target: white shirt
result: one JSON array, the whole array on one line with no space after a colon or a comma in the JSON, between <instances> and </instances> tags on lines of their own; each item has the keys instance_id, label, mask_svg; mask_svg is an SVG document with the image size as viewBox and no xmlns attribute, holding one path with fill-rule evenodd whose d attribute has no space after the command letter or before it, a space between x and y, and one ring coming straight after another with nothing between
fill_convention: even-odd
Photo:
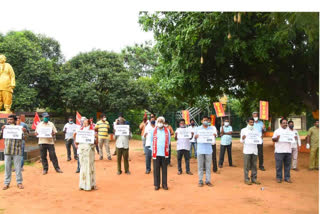
<instances>
[{"instance_id":1,"label":"white shirt","mask_svg":"<svg viewBox=\"0 0 320 214\"><path fill-rule=\"evenodd\" d=\"M214 129L214 134L218 135L216 134L218 134L217 130L215 126L209 126L212 127L213 131ZM214 137L212 143L210 144L215 145L216 143L216 137Z\"/></svg>"},{"instance_id":2,"label":"white shirt","mask_svg":"<svg viewBox=\"0 0 320 214\"><path fill-rule=\"evenodd\" d=\"M275 142L275 153L290 153L292 152L291 147L291 143L289 142L283 142L277 141L279 142ZM275 131L272 138L273 139L278 138L276 137L281 136L281 134L288 131L288 129L284 129L281 127L276 130Z\"/></svg>"},{"instance_id":3,"label":"white shirt","mask_svg":"<svg viewBox=\"0 0 320 214\"><path fill-rule=\"evenodd\" d=\"M77 130L78 126L76 124L72 123L73 124L68 123L66 124L65 125L63 129L64 133L66 131L65 135L65 139L73 139L73 135L76 130Z\"/></svg>"},{"instance_id":4,"label":"white shirt","mask_svg":"<svg viewBox=\"0 0 320 214\"><path fill-rule=\"evenodd\" d=\"M145 129L146 141L145 146L151 146L151 132L155 130L153 129L157 126L153 127L151 125L147 125Z\"/></svg>"},{"instance_id":5,"label":"white shirt","mask_svg":"<svg viewBox=\"0 0 320 214\"><path fill-rule=\"evenodd\" d=\"M247 144L245 143L245 139L243 140L242 136L247 136L247 132L249 131L247 127L241 130L240 138L240 142L243 143L243 154L251 154L258 155L258 151L257 146L256 144ZM259 133L261 134L260 131Z\"/></svg>"},{"instance_id":6,"label":"white shirt","mask_svg":"<svg viewBox=\"0 0 320 214\"><path fill-rule=\"evenodd\" d=\"M300 147L301 146L301 142L300 137L297 130L293 129L292 131L289 127L288 130L294 132L294 135L297 136L298 139L297 140L296 138L294 143L291 143L291 148L297 148L297 143Z\"/></svg>"},{"instance_id":7,"label":"white shirt","mask_svg":"<svg viewBox=\"0 0 320 214\"><path fill-rule=\"evenodd\" d=\"M193 138L189 141L193 143L194 142L196 142L195 135L195 134L197 127L195 126L193 127L191 126L187 127L191 130L190 131L194 133Z\"/></svg>"}]
</instances>

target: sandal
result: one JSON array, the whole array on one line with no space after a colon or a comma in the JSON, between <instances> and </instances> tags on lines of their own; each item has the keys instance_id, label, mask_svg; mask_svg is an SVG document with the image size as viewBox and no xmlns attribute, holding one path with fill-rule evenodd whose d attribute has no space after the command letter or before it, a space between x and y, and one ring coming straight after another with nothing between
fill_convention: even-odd
<instances>
[{"instance_id":1,"label":"sandal","mask_svg":"<svg viewBox=\"0 0 320 214\"><path fill-rule=\"evenodd\" d=\"M9 185L5 185L2 189L3 190L7 190L9 187Z\"/></svg>"},{"instance_id":2,"label":"sandal","mask_svg":"<svg viewBox=\"0 0 320 214\"><path fill-rule=\"evenodd\" d=\"M18 184L17 187L20 189L24 189L24 186L22 184Z\"/></svg>"}]
</instances>

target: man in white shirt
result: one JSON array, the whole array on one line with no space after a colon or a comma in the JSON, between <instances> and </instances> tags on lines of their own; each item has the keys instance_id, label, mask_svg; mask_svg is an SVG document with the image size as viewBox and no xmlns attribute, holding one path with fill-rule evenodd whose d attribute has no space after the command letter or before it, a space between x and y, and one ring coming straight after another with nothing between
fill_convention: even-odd
<instances>
[{"instance_id":1,"label":"man in white shirt","mask_svg":"<svg viewBox=\"0 0 320 214\"><path fill-rule=\"evenodd\" d=\"M145 139L146 137L145 150L146 168L146 174L150 174L151 170L151 160L152 156L151 145L152 140L151 139L151 134L156 126L156 122L154 117L153 116L150 120L150 123L145 127L144 134Z\"/></svg>"},{"instance_id":2,"label":"man in white shirt","mask_svg":"<svg viewBox=\"0 0 320 214\"><path fill-rule=\"evenodd\" d=\"M186 174L193 175L192 171L191 173L190 170L190 144L190 139L192 139L194 133L190 132L191 133L190 138L185 138L185 136L180 136L181 131L187 130L189 133L189 129L187 127L186 129L185 121L184 119L180 119L179 126L175 133L175 139L177 142L177 149L178 169L178 175L181 175L182 173L182 166L181 168L182 157L184 156L186 168Z\"/></svg>"},{"instance_id":3,"label":"man in white shirt","mask_svg":"<svg viewBox=\"0 0 320 214\"><path fill-rule=\"evenodd\" d=\"M294 129L294 123L293 121L289 121L288 124L289 129L288 130L293 132L294 134L295 139L293 143L291 144L292 150L292 167L291 165L292 170L298 171L297 165L298 151L298 146L300 150L301 144L301 142L300 137L297 130Z\"/></svg>"},{"instance_id":4,"label":"man in white shirt","mask_svg":"<svg viewBox=\"0 0 320 214\"><path fill-rule=\"evenodd\" d=\"M275 151L276 171L276 178L278 183L281 183L283 178L282 171L282 165L284 165L284 181L289 183L293 183L292 182L290 178L291 156L292 149L288 137L284 137L287 136L289 131L287 128L288 123L287 119L281 119L280 121L281 127L277 129L274 133L272 139L274 143L275 141Z\"/></svg>"},{"instance_id":5,"label":"man in white shirt","mask_svg":"<svg viewBox=\"0 0 320 214\"><path fill-rule=\"evenodd\" d=\"M77 129L77 125L73 123L73 118L70 116L68 119L68 123L66 123L63 129L63 131L65 134L65 143L67 151L67 161L70 161L71 159L71 147L72 145L74 155L74 159L76 160L78 159L77 154L77 150L74 143L73 135Z\"/></svg>"},{"instance_id":6,"label":"man in white shirt","mask_svg":"<svg viewBox=\"0 0 320 214\"><path fill-rule=\"evenodd\" d=\"M254 119L250 117L247 121L248 124L247 127L242 129L241 132L240 142L243 143L244 164L244 180L245 184L250 185L253 183L256 184L260 184L260 183L257 179L257 162L258 148L256 144L250 144L246 143L246 137L248 133L248 132L256 130L254 128ZM251 170L251 182L248 175L249 174L249 170Z\"/></svg>"}]
</instances>

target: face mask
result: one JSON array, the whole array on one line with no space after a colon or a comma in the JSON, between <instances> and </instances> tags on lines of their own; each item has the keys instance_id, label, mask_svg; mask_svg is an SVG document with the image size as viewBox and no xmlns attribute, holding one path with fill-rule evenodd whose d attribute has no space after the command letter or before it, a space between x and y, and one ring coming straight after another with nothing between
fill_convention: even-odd
<instances>
[{"instance_id":1,"label":"face mask","mask_svg":"<svg viewBox=\"0 0 320 214\"><path fill-rule=\"evenodd\" d=\"M248 130L252 131L254 128L255 127L248 124L247 126Z\"/></svg>"},{"instance_id":2,"label":"face mask","mask_svg":"<svg viewBox=\"0 0 320 214\"><path fill-rule=\"evenodd\" d=\"M106 121L106 118L101 119L104 121Z\"/></svg>"},{"instance_id":3,"label":"face mask","mask_svg":"<svg viewBox=\"0 0 320 214\"><path fill-rule=\"evenodd\" d=\"M180 128L185 128L185 125L180 125Z\"/></svg>"},{"instance_id":4,"label":"face mask","mask_svg":"<svg viewBox=\"0 0 320 214\"><path fill-rule=\"evenodd\" d=\"M289 125L289 128L292 129L294 128L294 125Z\"/></svg>"},{"instance_id":5,"label":"face mask","mask_svg":"<svg viewBox=\"0 0 320 214\"><path fill-rule=\"evenodd\" d=\"M229 122L225 122L225 126L229 126Z\"/></svg>"},{"instance_id":6,"label":"face mask","mask_svg":"<svg viewBox=\"0 0 320 214\"><path fill-rule=\"evenodd\" d=\"M168 125L166 124L163 126L168 127Z\"/></svg>"},{"instance_id":7,"label":"face mask","mask_svg":"<svg viewBox=\"0 0 320 214\"><path fill-rule=\"evenodd\" d=\"M194 126L195 124L196 123L191 123L191 126Z\"/></svg>"},{"instance_id":8,"label":"face mask","mask_svg":"<svg viewBox=\"0 0 320 214\"><path fill-rule=\"evenodd\" d=\"M46 123L48 123L49 119L49 117L46 117L42 120Z\"/></svg>"},{"instance_id":9,"label":"face mask","mask_svg":"<svg viewBox=\"0 0 320 214\"><path fill-rule=\"evenodd\" d=\"M72 122L74 121L69 121L70 124L74 123Z\"/></svg>"},{"instance_id":10,"label":"face mask","mask_svg":"<svg viewBox=\"0 0 320 214\"><path fill-rule=\"evenodd\" d=\"M203 121L202 124L206 126L210 125L209 124L207 121Z\"/></svg>"},{"instance_id":11,"label":"face mask","mask_svg":"<svg viewBox=\"0 0 320 214\"><path fill-rule=\"evenodd\" d=\"M151 121L151 124L154 125L155 125L155 121Z\"/></svg>"},{"instance_id":12,"label":"face mask","mask_svg":"<svg viewBox=\"0 0 320 214\"><path fill-rule=\"evenodd\" d=\"M162 123L158 123L157 126L161 128L165 125Z\"/></svg>"},{"instance_id":13,"label":"face mask","mask_svg":"<svg viewBox=\"0 0 320 214\"><path fill-rule=\"evenodd\" d=\"M254 121L258 121L258 117L254 117Z\"/></svg>"}]
</instances>

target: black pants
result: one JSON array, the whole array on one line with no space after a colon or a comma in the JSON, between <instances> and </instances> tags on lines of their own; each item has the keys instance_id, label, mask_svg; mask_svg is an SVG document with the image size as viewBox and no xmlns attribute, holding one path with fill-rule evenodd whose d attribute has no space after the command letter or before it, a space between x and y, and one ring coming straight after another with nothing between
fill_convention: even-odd
<instances>
[{"instance_id":1,"label":"black pants","mask_svg":"<svg viewBox=\"0 0 320 214\"><path fill-rule=\"evenodd\" d=\"M160 171L160 167L162 170L162 187L167 187L167 169L168 161L165 157L159 156L157 156L156 159L153 159L153 166L154 182L154 186L159 187L160 187L160 182L161 178Z\"/></svg>"},{"instance_id":2,"label":"black pants","mask_svg":"<svg viewBox=\"0 0 320 214\"><path fill-rule=\"evenodd\" d=\"M67 158L70 159L71 159L71 147L72 145L74 155L74 159L77 159L77 150L74 144L74 140L72 139L68 139L70 140L66 140L65 143L67 151Z\"/></svg>"},{"instance_id":3,"label":"black pants","mask_svg":"<svg viewBox=\"0 0 320 214\"><path fill-rule=\"evenodd\" d=\"M178 167L178 171L181 172L182 172L181 161L182 163L182 157L184 156L186 168L186 172L190 172L190 163L189 165L190 161L189 162L190 158L190 151L186 150L179 150L177 151Z\"/></svg>"},{"instance_id":4,"label":"black pants","mask_svg":"<svg viewBox=\"0 0 320 214\"><path fill-rule=\"evenodd\" d=\"M168 164L171 164L171 144L170 142L169 149L169 153Z\"/></svg>"},{"instance_id":5,"label":"black pants","mask_svg":"<svg viewBox=\"0 0 320 214\"><path fill-rule=\"evenodd\" d=\"M260 144L257 145L258 149L258 154L259 164L259 168L260 168L264 167L263 162L264 162L263 155L263 144L264 143Z\"/></svg>"},{"instance_id":6,"label":"black pants","mask_svg":"<svg viewBox=\"0 0 320 214\"><path fill-rule=\"evenodd\" d=\"M59 165L58 164L58 160L55 152L55 148L53 144L39 144L40 151L41 157L41 161L43 166L43 170L48 171L48 165L47 154L47 150L49 153L49 157L51 162L52 162L55 169L56 170L60 169Z\"/></svg>"},{"instance_id":7,"label":"black pants","mask_svg":"<svg viewBox=\"0 0 320 214\"><path fill-rule=\"evenodd\" d=\"M228 156L229 166L232 166L232 144L228 145L220 145L220 153L219 162L219 166L222 166L224 161L225 151L227 149Z\"/></svg>"},{"instance_id":8,"label":"black pants","mask_svg":"<svg viewBox=\"0 0 320 214\"><path fill-rule=\"evenodd\" d=\"M217 167L216 152L216 145L212 145L212 158L213 168L213 172L217 172Z\"/></svg>"},{"instance_id":9,"label":"black pants","mask_svg":"<svg viewBox=\"0 0 320 214\"><path fill-rule=\"evenodd\" d=\"M282 180L283 178L282 169L284 165L284 180L289 180L290 178L291 160L291 153L275 153L276 171L276 178Z\"/></svg>"}]
</instances>

